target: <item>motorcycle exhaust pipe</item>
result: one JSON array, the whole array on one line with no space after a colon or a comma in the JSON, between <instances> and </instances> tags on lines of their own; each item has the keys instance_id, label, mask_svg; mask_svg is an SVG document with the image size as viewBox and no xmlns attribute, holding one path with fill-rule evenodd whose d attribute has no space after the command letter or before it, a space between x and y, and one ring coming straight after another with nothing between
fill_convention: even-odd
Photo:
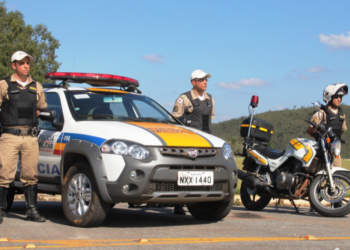
<instances>
[{"instance_id":1,"label":"motorcycle exhaust pipe","mask_svg":"<svg viewBox=\"0 0 350 250\"><path fill-rule=\"evenodd\" d=\"M269 187L267 186L262 185L261 181L256 177L243 171L239 169L238 170L238 178L240 179L247 184L253 188L251 189L255 189L255 188L263 191L269 194L271 194L271 191Z\"/></svg>"}]
</instances>

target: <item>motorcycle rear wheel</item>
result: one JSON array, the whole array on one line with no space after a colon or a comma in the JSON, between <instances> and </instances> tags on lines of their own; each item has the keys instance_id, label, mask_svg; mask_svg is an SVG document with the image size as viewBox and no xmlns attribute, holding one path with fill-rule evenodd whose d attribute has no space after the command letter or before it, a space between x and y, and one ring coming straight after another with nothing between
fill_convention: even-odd
<instances>
[{"instance_id":1,"label":"motorcycle rear wheel","mask_svg":"<svg viewBox=\"0 0 350 250\"><path fill-rule=\"evenodd\" d=\"M242 182L240 192L241 196L241 200L245 208L252 211L259 211L265 208L269 203L272 197L267 195L259 195L257 189L253 189L249 188L247 184L244 182Z\"/></svg>"},{"instance_id":2,"label":"motorcycle rear wheel","mask_svg":"<svg viewBox=\"0 0 350 250\"><path fill-rule=\"evenodd\" d=\"M319 175L314 178L311 184L309 191L309 196L311 207L315 209L318 213L326 217L342 217L350 213L350 172L337 172L333 174L333 179L335 183L336 189L336 193L330 193L329 187L328 183L326 184L323 176Z\"/></svg>"}]
</instances>

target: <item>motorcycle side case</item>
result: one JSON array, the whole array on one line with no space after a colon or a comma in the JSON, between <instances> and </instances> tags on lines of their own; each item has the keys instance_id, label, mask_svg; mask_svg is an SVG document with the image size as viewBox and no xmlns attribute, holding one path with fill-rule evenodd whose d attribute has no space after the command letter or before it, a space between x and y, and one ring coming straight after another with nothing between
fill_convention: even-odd
<instances>
[{"instance_id":1,"label":"motorcycle side case","mask_svg":"<svg viewBox=\"0 0 350 250\"><path fill-rule=\"evenodd\" d=\"M251 126L250 137L256 140L264 142L268 142L271 140L274 128L272 124L266 121L260 119L254 118L253 118ZM247 137L248 135L250 121L249 117L242 122L240 131L241 137Z\"/></svg>"}]
</instances>

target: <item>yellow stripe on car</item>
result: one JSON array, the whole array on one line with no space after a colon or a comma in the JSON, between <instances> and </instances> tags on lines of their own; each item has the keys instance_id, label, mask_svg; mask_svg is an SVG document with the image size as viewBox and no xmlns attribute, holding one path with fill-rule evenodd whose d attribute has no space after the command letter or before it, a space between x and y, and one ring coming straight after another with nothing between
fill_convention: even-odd
<instances>
[{"instance_id":1,"label":"yellow stripe on car","mask_svg":"<svg viewBox=\"0 0 350 250\"><path fill-rule=\"evenodd\" d=\"M127 94L130 92L119 90L111 89L95 88L86 88L89 90L95 92L103 92L118 93Z\"/></svg>"},{"instance_id":2,"label":"yellow stripe on car","mask_svg":"<svg viewBox=\"0 0 350 250\"><path fill-rule=\"evenodd\" d=\"M128 123L141 127L155 134L161 138L168 146L181 147L212 147L211 143L203 137L194 132L190 130L179 127L172 125L167 124L151 123L129 122Z\"/></svg>"}]
</instances>

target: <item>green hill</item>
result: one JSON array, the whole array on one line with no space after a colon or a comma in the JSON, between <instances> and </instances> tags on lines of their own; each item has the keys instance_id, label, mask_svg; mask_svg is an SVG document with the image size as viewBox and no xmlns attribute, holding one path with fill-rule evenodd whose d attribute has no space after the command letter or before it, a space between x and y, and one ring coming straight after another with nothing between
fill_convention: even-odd
<instances>
[{"instance_id":1,"label":"green hill","mask_svg":"<svg viewBox=\"0 0 350 250\"><path fill-rule=\"evenodd\" d=\"M312 139L306 132L308 124L303 119L310 119L313 113L313 108L309 107L310 108L304 108L291 110L271 111L254 115L254 117L270 122L274 127L274 133L271 142L268 144L272 147L282 151L286 148L291 139L299 137ZM243 147L243 139L240 135L240 128L242 121L248 117L248 116L213 124L212 128L213 134L225 140L231 145L233 150L241 152ZM347 143L342 144L342 152L341 154L343 158L350 158L350 131L346 131L342 137ZM342 105L342 108L345 114L350 116L350 106L346 105Z\"/></svg>"}]
</instances>

